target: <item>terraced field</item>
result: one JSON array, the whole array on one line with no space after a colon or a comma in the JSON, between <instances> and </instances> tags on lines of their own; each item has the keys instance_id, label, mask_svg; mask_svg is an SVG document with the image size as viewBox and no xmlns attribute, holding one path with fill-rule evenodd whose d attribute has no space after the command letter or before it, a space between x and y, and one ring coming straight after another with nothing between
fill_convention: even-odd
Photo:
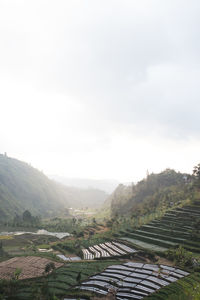
<instances>
[{"instance_id":1,"label":"terraced field","mask_svg":"<svg viewBox=\"0 0 200 300\"><path fill-rule=\"evenodd\" d=\"M200 222L200 206L187 206L175 209L165 214L160 220L156 220L152 221L146 225L141 226L138 230L132 230L121 232L122 239L130 242L134 245L144 248L156 251L165 251L169 248L177 247L175 246L179 245L183 245L185 249L193 252L200 253L200 240L194 238L194 234L196 230L198 222Z\"/></svg>"},{"instance_id":2,"label":"terraced field","mask_svg":"<svg viewBox=\"0 0 200 300\"><path fill-rule=\"evenodd\" d=\"M85 260L92 260L96 258L115 257L119 256L123 256L129 254L137 252L135 249L131 248L126 245L125 244L113 241L111 242L103 243L89 247L88 249L84 249L82 250L83 254Z\"/></svg>"},{"instance_id":3,"label":"terraced field","mask_svg":"<svg viewBox=\"0 0 200 300\"><path fill-rule=\"evenodd\" d=\"M110 289L115 292L118 300L137 299L150 298L151 299L176 299L188 300L187 296L188 291L192 291L200 285L200 279L199 274L190 274L178 268L161 265L128 262L121 264L116 260L108 260L104 261L91 261L68 263L57 269L47 276L33 279L21 280L16 295L16 299L25 300L37 299L39 291L43 291L46 298L48 293L49 298L56 296L60 299L90 299L93 294L102 296L106 295ZM81 273L80 280L82 284L78 284L77 276ZM180 299L177 295L182 295ZM171 297L176 294L175 298ZM169 295L169 298L165 295Z\"/></svg>"},{"instance_id":4,"label":"terraced field","mask_svg":"<svg viewBox=\"0 0 200 300\"><path fill-rule=\"evenodd\" d=\"M55 295L61 298L68 295L74 294L75 296L80 294L74 289L77 284L77 277L80 272L81 274L81 281L87 279L88 277L100 272L101 272L111 264L118 264L118 261L111 261L95 261L75 262L69 263L57 269L50 275L41 279L42 278L36 278L32 280L21 281L21 283L17 295L16 299L25 300L33 299L33 297L37 298L37 293L38 289L40 290L44 286L48 287L49 292L51 295ZM87 294L87 290L85 293Z\"/></svg>"},{"instance_id":5,"label":"terraced field","mask_svg":"<svg viewBox=\"0 0 200 300\"><path fill-rule=\"evenodd\" d=\"M140 263L129 262L119 265L112 265L106 268L102 273L96 274L90 277L89 280L83 282L79 288L81 290L94 292L101 295L107 295L110 290L115 291L116 299L120 300L135 299L142 299L147 296L159 290L160 288L168 286L171 283L175 282L179 279L189 275L189 273L182 270L178 268L170 267L164 265L146 264Z\"/></svg>"},{"instance_id":6,"label":"terraced field","mask_svg":"<svg viewBox=\"0 0 200 300\"><path fill-rule=\"evenodd\" d=\"M196 234L200 221L200 206L187 206L172 210L164 215L161 219L157 219L137 229L129 229L121 233L120 240L113 240L108 242L109 239L91 241L81 246L84 260L78 261L82 258L71 255L56 254L67 263L56 265L57 269L47 276L43 276L46 262L40 263L30 267L26 263L26 259L34 261L31 257L18 259L25 259L22 265L16 265L12 262L13 267L10 271L11 276L17 267L25 270L27 274L20 273L20 279L25 279L20 281L19 288L16 299L25 300L37 299L37 295L38 291L42 293L45 287L51 297L54 295L61 299L69 297L76 299L84 298L96 294L103 296L108 294L111 291L116 294L116 299L121 300L151 298L149 299L188 299L186 298L168 298L168 295L174 290L185 294L190 288L186 285L192 282L191 291L198 289L200 285L200 278L193 273L190 274L178 268L161 265L150 264L148 260L144 260L137 255L138 262L127 261L127 257L132 254L136 253L138 248L149 249L156 252L161 252L178 245L182 245L187 249L193 252L200 253L200 239ZM181 280L186 289L179 288ZM35 276L41 276L37 278L29 279ZM7 266L6 275L8 272L9 266ZM5 274L0 269L0 273ZM164 264L168 264L165 260ZM5 276L1 278L9 278Z\"/></svg>"}]
</instances>

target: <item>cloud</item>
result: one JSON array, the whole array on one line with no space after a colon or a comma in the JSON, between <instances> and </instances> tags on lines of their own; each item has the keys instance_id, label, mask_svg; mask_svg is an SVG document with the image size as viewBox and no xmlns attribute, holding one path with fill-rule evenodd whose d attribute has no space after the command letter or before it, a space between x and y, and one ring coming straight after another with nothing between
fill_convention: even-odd
<instances>
[{"instance_id":1,"label":"cloud","mask_svg":"<svg viewBox=\"0 0 200 300\"><path fill-rule=\"evenodd\" d=\"M158 170L168 166L189 170L198 156L195 150L198 144L200 130L199 119L200 104L199 100L200 56L199 26L200 22L198 13L200 8L199 1L173 1L145 0L137 1L125 0L49 1L9 1L1 0L0 5L0 100L2 115L0 122L1 146L4 151L8 151L14 156L31 161L48 172L61 172L75 176L90 176L103 177L107 175L126 179L131 177L131 173L128 169L128 163L133 158L133 165L137 166L133 172L133 177L138 177L140 165L137 157L144 161L142 175L148 164ZM178 154L182 148L189 162ZM101 159L110 168L109 172L105 172ZM127 161L117 166L121 157L126 157ZM62 161L65 161L66 170L62 171ZM169 152L173 148L174 160ZM143 156L149 156L150 164ZM165 162L161 161L164 154ZM160 150L160 159L157 158ZM189 157L194 154L193 160Z\"/></svg>"}]
</instances>

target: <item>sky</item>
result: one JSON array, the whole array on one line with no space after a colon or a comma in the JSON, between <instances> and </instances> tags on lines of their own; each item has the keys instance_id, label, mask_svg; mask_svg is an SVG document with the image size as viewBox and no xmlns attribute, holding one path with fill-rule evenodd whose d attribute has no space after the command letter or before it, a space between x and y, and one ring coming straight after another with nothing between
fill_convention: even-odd
<instances>
[{"instance_id":1,"label":"sky","mask_svg":"<svg viewBox=\"0 0 200 300\"><path fill-rule=\"evenodd\" d=\"M157 173L169 167L178 171L192 173L193 167L200 162L200 28L200 0L170 0L166 1L154 0L49 0L22 1L0 0L0 152L27 162L47 174L78 178L105 179L115 179L121 182L135 182L145 177L147 171Z\"/></svg>"}]
</instances>

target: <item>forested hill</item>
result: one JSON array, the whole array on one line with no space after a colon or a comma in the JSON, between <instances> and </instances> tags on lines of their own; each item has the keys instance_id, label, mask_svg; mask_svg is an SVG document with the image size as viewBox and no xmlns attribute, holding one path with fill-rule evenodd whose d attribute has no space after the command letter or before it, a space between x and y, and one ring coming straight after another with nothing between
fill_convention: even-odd
<instances>
[{"instance_id":1,"label":"forested hill","mask_svg":"<svg viewBox=\"0 0 200 300\"><path fill-rule=\"evenodd\" d=\"M18 160L8 157L4 155L0 155L0 218L1 220L16 214L20 214L26 210L30 210L32 214L39 215L50 215L53 211L58 210L63 206L63 204L66 200L61 192L60 192L55 183L50 180L41 172L27 164Z\"/></svg>"},{"instance_id":2,"label":"forested hill","mask_svg":"<svg viewBox=\"0 0 200 300\"><path fill-rule=\"evenodd\" d=\"M66 207L80 207L87 206L94 207L98 206L97 202L102 204L107 196L104 192L96 190L86 191L82 194L81 189L70 188L66 187L51 180L41 172L27 164L16 159L10 158L5 155L0 154L0 221L7 219L28 210L34 215L49 216L57 214Z\"/></svg>"},{"instance_id":3,"label":"forested hill","mask_svg":"<svg viewBox=\"0 0 200 300\"><path fill-rule=\"evenodd\" d=\"M187 199L190 195L191 182L193 177L188 174L183 174L170 169L166 169L166 170L158 174L152 174L147 176L146 178L134 185L134 184L127 186L120 184L110 197L109 199L111 207L111 213L113 216L117 214L120 215L141 215L149 213L154 211L159 208L167 208L174 205L179 202Z\"/></svg>"}]
</instances>

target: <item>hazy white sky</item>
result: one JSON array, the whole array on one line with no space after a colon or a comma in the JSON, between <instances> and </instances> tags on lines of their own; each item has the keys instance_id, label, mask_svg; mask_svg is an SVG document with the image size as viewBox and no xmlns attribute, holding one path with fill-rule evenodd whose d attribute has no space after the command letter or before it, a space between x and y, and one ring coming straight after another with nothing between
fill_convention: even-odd
<instances>
[{"instance_id":1,"label":"hazy white sky","mask_svg":"<svg viewBox=\"0 0 200 300\"><path fill-rule=\"evenodd\" d=\"M191 173L194 165L200 162L200 22L200 0L170 0L166 1L154 0L59 0L55 1L47 0L25 1L0 0L0 152L25 161L42 170L47 174L56 174L68 177L99 178L114 178L120 181L136 181L145 176L147 168L150 172L158 172L168 167Z\"/></svg>"}]
</instances>

